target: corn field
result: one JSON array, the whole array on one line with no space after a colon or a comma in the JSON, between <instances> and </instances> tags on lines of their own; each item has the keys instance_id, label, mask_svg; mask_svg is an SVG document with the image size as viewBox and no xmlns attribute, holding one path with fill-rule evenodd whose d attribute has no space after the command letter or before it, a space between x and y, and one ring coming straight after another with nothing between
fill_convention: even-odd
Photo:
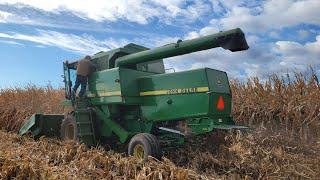
<instances>
[{"instance_id":1,"label":"corn field","mask_svg":"<svg viewBox=\"0 0 320 180\"><path fill-rule=\"evenodd\" d=\"M318 78L314 73L307 75L300 73L295 73L295 75L282 77L274 75L263 81L258 78L252 78L244 83L236 80L231 81L231 86L233 94L233 116L237 123L251 127L252 131L245 134L239 132L227 133L218 131L204 136L194 137L188 140L185 146L181 148L164 152L164 156L161 161L151 159L146 163L132 157L128 157L122 153L100 147L88 149L84 145L71 142L62 142L56 139L50 139L43 137L36 141L27 137L19 137L16 133L25 119L35 113L63 113L67 111L60 106L65 94L62 89L54 89L50 86L43 88L36 87L31 85L25 88L2 89L0 95L0 179L8 179L12 178L23 179L216 179L312 179L316 179L320 177L320 114L320 87Z\"/></svg>"},{"instance_id":2,"label":"corn field","mask_svg":"<svg viewBox=\"0 0 320 180\"><path fill-rule=\"evenodd\" d=\"M32 85L30 85L25 88L20 88L6 89L0 90L0 121L1 129L9 131L17 132L25 120L35 113L63 113L63 109L60 104L64 97L64 91L61 89L54 89L50 86L43 88L38 88Z\"/></svg>"},{"instance_id":3,"label":"corn field","mask_svg":"<svg viewBox=\"0 0 320 180\"><path fill-rule=\"evenodd\" d=\"M251 127L263 126L272 132L283 132L287 133L287 136L294 138L300 138L304 140L311 140L319 137L320 134L318 130L320 126L320 87L318 78L316 74L312 73L308 76L301 73L296 73L292 79L288 74L287 77L281 77L274 75L269 78L266 82L262 83L256 78L249 79L246 84L242 84L238 81L234 81L230 84L233 90L233 115L238 122Z\"/></svg>"}]
</instances>

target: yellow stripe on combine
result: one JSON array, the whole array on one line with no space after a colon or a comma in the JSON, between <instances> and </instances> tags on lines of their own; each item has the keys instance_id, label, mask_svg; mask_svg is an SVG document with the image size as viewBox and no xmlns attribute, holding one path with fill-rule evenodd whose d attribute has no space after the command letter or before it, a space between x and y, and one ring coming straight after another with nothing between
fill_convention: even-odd
<instances>
[{"instance_id":1,"label":"yellow stripe on combine","mask_svg":"<svg viewBox=\"0 0 320 180\"><path fill-rule=\"evenodd\" d=\"M121 96L121 91L111 91L107 92L98 92L97 94L89 93L88 92L87 97L98 97L96 96L101 97L116 96Z\"/></svg>"},{"instance_id":2,"label":"yellow stripe on combine","mask_svg":"<svg viewBox=\"0 0 320 180\"><path fill-rule=\"evenodd\" d=\"M111 91L109 92L105 92L99 93L98 91L98 96L121 96L121 91Z\"/></svg>"},{"instance_id":3,"label":"yellow stripe on combine","mask_svg":"<svg viewBox=\"0 0 320 180\"><path fill-rule=\"evenodd\" d=\"M168 90L157 90L155 91L150 91L140 92L140 96L144 96L157 95L162 95L167 94Z\"/></svg>"},{"instance_id":4,"label":"yellow stripe on combine","mask_svg":"<svg viewBox=\"0 0 320 180\"><path fill-rule=\"evenodd\" d=\"M176 89L162 90L148 91L140 92L140 96L145 96L162 95L179 94L198 93L207 92L209 91L209 88L207 87L197 87L195 88L184 88Z\"/></svg>"},{"instance_id":5,"label":"yellow stripe on combine","mask_svg":"<svg viewBox=\"0 0 320 180\"><path fill-rule=\"evenodd\" d=\"M197 90L199 92L209 92L209 88L207 87L198 87Z\"/></svg>"}]
</instances>

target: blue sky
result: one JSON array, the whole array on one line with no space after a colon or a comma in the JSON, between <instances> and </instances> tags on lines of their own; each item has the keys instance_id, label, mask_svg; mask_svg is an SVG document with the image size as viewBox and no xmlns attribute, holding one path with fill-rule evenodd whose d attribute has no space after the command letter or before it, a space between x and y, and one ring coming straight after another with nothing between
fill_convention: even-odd
<instances>
[{"instance_id":1,"label":"blue sky","mask_svg":"<svg viewBox=\"0 0 320 180\"><path fill-rule=\"evenodd\" d=\"M246 0L227 0L223 1L215 0L136 0L127 1L123 0L105 1L92 0L88 1L64 0L47 1L43 0L0 0L0 50L1 54L0 77L0 88L19 86L24 86L28 84L45 85L50 83L55 87L62 86L62 61L67 60L76 60L87 54L91 55L101 50L106 51L110 49L123 46L131 42L150 47L154 47L177 41L179 39L189 39L238 27L242 28L245 33L250 47L248 51L232 53L221 49L215 49L178 57L165 59L166 68L174 68L178 71L206 67L223 70L227 72L231 78L245 79L254 76L264 78L273 73L282 74L292 70L299 71L305 71L311 64L320 74L320 0L303 0L299 1L289 0L252 1Z\"/></svg>"}]
</instances>

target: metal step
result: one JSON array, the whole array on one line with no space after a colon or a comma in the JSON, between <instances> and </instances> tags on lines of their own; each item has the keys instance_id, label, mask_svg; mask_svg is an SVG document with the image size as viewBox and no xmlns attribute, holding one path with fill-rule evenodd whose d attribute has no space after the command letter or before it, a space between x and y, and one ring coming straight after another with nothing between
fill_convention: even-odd
<instances>
[{"instance_id":1,"label":"metal step","mask_svg":"<svg viewBox=\"0 0 320 180\"><path fill-rule=\"evenodd\" d=\"M96 141L95 133L93 123L92 117L92 113L90 109L78 109L76 112L76 121L78 129L78 136L81 142L85 143L87 146L91 146L95 145Z\"/></svg>"}]
</instances>

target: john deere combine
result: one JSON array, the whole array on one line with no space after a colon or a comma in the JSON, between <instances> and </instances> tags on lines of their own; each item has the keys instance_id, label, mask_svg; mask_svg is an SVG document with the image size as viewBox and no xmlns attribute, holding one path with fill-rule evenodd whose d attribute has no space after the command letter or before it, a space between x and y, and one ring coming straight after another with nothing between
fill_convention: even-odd
<instances>
[{"instance_id":1,"label":"john deere combine","mask_svg":"<svg viewBox=\"0 0 320 180\"><path fill-rule=\"evenodd\" d=\"M99 52L92 57L92 61L97 64L97 70L88 77L88 87L85 98L72 99L71 88L75 80L74 75L76 70L77 62L64 62L63 67L66 99L63 104L71 106L73 110L65 115L53 115L35 114L28 120L20 130L21 135L29 133L36 137L43 136L54 136L79 141L91 146L104 142L116 140L121 143L128 143L128 154L143 158L148 156L159 157L162 148L179 146L183 144L186 135L192 134L197 135L211 132L217 129L225 129L244 128L236 125L230 114L232 97L226 72L207 68L171 73L165 73L163 59L218 47L234 52L249 49L243 32L239 28L190 40L180 41L152 49L134 44L129 44L123 47L106 52Z\"/></svg>"}]
</instances>

